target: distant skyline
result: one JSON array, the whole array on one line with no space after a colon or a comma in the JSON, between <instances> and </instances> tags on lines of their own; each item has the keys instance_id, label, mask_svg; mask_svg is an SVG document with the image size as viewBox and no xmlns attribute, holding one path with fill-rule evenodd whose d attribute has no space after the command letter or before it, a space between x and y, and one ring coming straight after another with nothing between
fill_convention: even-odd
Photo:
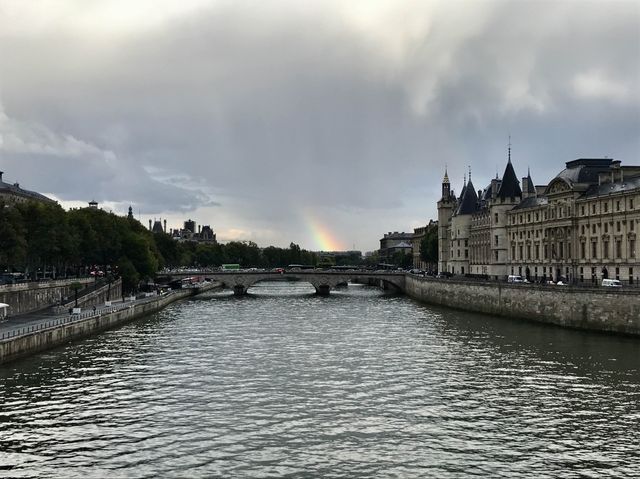
<instances>
[{"instance_id":1,"label":"distant skyline","mask_svg":"<svg viewBox=\"0 0 640 479\"><path fill-rule=\"evenodd\" d=\"M571 160L582 157L609 157L640 165L640 1L526 1L422 2L395 0L309 1L87 0L0 1L0 166L6 180L54 197L65 207L84 206L93 199L106 209L125 215L130 205L145 226L153 218L167 219L169 227L179 227L189 218L212 227L220 240L251 240L261 245L287 246L292 241L309 250L373 250L387 231L410 231L435 217L445 163L456 193L471 165L475 187L482 188L505 169L509 134L513 166L521 179L529 166L534 183L545 184Z\"/></svg>"}]
</instances>

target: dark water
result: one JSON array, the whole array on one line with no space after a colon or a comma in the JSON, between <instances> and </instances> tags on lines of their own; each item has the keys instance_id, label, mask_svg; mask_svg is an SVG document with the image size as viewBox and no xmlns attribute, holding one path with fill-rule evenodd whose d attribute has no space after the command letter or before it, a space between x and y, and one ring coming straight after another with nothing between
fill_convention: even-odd
<instances>
[{"instance_id":1,"label":"dark water","mask_svg":"<svg viewBox=\"0 0 640 479\"><path fill-rule=\"evenodd\" d=\"M177 303L160 313L100 336L0 368L0 477L445 477L631 477L640 475L640 340L593 334L433 308L368 287L352 286L327 298L315 297L304 284L270 283L252 289L258 297L238 299L218 294Z\"/></svg>"}]
</instances>

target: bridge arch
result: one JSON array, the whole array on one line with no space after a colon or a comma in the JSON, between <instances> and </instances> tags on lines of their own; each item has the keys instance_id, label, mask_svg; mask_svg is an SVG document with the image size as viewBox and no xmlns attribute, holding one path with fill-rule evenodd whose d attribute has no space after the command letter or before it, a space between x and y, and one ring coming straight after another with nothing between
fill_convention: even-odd
<instances>
[{"instance_id":1,"label":"bridge arch","mask_svg":"<svg viewBox=\"0 0 640 479\"><path fill-rule=\"evenodd\" d=\"M262 281L290 279L307 282L315 288L317 294L327 295L340 284L351 281L404 292L405 288L405 274L398 272L376 272L356 270L357 271L288 271L284 273L270 272L218 272L192 271L185 273L167 274L173 278L189 276L195 276L220 282L224 286L233 290L235 295L244 295L251 286Z\"/></svg>"}]
</instances>

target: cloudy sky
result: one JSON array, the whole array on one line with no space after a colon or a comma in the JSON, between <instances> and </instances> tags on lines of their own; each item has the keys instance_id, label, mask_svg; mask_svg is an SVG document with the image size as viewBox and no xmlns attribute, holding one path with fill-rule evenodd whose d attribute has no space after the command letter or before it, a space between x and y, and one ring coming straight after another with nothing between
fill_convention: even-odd
<instances>
[{"instance_id":1,"label":"cloudy sky","mask_svg":"<svg viewBox=\"0 0 640 479\"><path fill-rule=\"evenodd\" d=\"M68 208L94 199L115 212L125 213L130 204L145 225L149 218L167 218L171 227L188 218L211 225L221 240L254 240L260 245L287 245L293 241L308 249L375 249L384 231L409 231L435 217L445 163L457 191L470 164L477 189L504 170L509 133L515 170L522 177L529 166L535 183L544 185L570 160L581 157L614 157L628 164L640 162L640 1L614 2L327 0L318 1L224 0L0 0L0 166L6 180L53 196Z\"/></svg>"}]
</instances>

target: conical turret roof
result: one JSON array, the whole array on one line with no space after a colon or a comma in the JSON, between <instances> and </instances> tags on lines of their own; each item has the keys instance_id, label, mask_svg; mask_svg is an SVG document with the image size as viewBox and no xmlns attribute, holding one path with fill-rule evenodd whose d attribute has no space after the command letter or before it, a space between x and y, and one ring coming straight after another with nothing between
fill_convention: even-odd
<instances>
[{"instance_id":1,"label":"conical turret roof","mask_svg":"<svg viewBox=\"0 0 640 479\"><path fill-rule=\"evenodd\" d=\"M537 193L536 192L536 190L530 175L530 171L528 168L527 185L527 189L526 193L533 194Z\"/></svg>"},{"instance_id":2,"label":"conical turret roof","mask_svg":"<svg viewBox=\"0 0 640 479\"><path fill-rule=\"evenodd\" d=\"M518 197L522 197L522 191L520 187L520 183L516 175L513 167L511 161L508 161L497 196L502 199Z\"/></svg>"},{"instance_id":3,"label":"conical turret roof","mask_svg":"<svg viewBox=\"0 0 640 479\"><path fill-rule=\"evenodd\" d=\"M444 177L442 183L445 184L449 184L450 182L448 175L447 168L445 168L445 172Z\"/></svg>"},{"instance_id":4,"label":"conical turret roof","mask_svg":"<svg viewBox=\"0 0 640 479\"><path fill-rule=\"evenodd\" d=\"M472 182L470 179L463 190L456 213L457 215L461 215L472 214L478 210L478 197Z\"/></svg>"}]
</instances>

